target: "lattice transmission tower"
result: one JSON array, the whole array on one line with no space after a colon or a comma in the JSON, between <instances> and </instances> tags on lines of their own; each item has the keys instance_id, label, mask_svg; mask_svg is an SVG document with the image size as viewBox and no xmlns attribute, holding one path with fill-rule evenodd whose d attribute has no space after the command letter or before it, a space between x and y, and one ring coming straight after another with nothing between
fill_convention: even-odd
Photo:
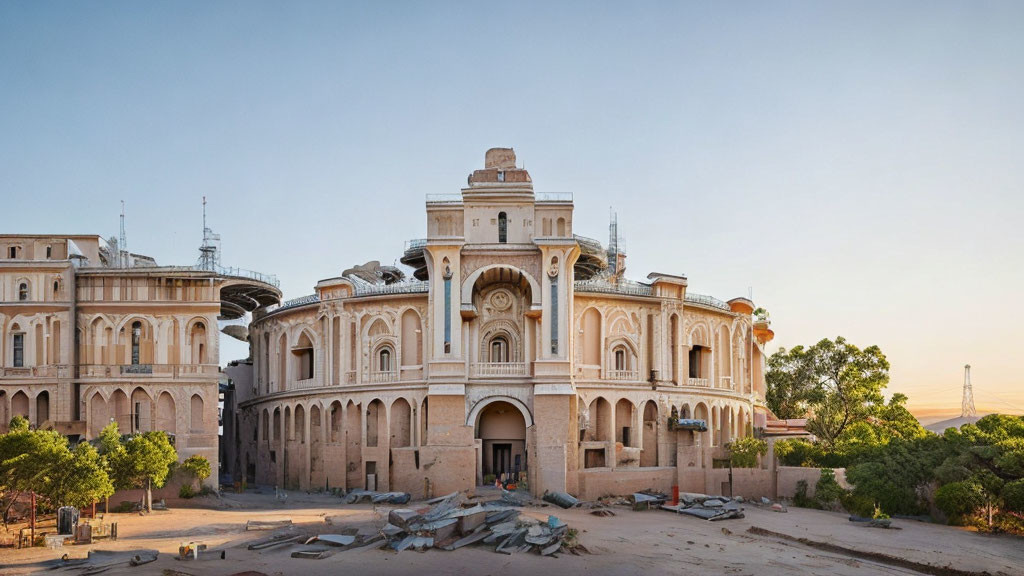
<instances>
[{"instance_id":1,"label":"lattice transmission tower","mask_svg":"<svg viewBox=\"0 0 1024 576\"><path fill-rule=\"evenodd\" d=\"M970 364L965 365L965 378L963 387L962 408L962 417L976 417L976 411L974 403L972 386L970 376Z\"/></svg>"}]
</instances>

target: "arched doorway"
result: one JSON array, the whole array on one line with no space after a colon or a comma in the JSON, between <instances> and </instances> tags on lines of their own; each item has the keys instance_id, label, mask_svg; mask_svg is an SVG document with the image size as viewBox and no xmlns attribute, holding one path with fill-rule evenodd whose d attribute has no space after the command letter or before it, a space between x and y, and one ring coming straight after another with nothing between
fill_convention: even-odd
<instances>
[{"instance_id":1,"label":"arched doorway","mask_svg":"<svg viewBox=\"0 0 1024 576\"><path fill-rule=\"evenodd\" d=\"M480 440L479 479L492 474L497 478L517 478L527 470L526 419L518 407L506 401L494 401L483 407L478 414L475 426L475 438Z\"/></svg>"}]
</instances>

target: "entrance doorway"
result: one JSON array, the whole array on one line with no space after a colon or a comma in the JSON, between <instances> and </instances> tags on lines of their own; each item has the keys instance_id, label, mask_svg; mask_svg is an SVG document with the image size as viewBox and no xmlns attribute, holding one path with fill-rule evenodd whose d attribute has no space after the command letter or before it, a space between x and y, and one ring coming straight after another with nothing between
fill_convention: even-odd
<instances>
[{"instance_id":1,"label":"entrance doorway","mask_svg":"<svg viewBox=\"0 0 1024 576\"><path fill-rule=\"evenodd\" d=\"M480 481L491 475L499 479L504 478L516 480L527 471L526 424L524 416L516 406L504 401L496 401L486 406L480 413L477 420L475 437L480 440L480 451L478 477Z\"/></svg>"}]
</instances>

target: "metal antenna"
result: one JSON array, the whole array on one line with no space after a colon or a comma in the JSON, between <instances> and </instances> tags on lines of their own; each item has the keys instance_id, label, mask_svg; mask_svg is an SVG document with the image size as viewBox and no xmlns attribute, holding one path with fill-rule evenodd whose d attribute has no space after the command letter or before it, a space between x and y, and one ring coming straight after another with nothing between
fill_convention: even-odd
<instances>
[{"instance_id":1,"label":"metal antenna","mask_svg":"<svg viewBox=\"0 0 1024 576\"><path fill-rule=\"evenodd\" d=\"M974 403L972 386L970 378L970 364L965 365L965 378L963 387L962 410L962 417L976 417L977 414Z\"/></svg>"},{"instance_id":2,"label":"metal antenna","mask_svg":"<svg viewBox=\"0 0 1024 576\"><path fill-rule=\"evenodd\" d=\"M127 247L125 227L125 204L124 200L121 201L120 229L117 263L119 268L127 267L128 262L127 253Z\"/></svg>"}]
</instances>

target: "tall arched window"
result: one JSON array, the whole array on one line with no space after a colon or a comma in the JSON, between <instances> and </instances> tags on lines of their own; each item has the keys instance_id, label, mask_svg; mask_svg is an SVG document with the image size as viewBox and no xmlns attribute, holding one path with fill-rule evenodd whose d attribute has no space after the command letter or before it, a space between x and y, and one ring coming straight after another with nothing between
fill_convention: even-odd
<instances>
[{"instance_id":1,"label":"tall arched window","mask_svg":"<svg viewBox=\"0 0 1024 576\"><path fill-rule=\"evenodd\" d=\"M384 348L379 353L379 365L378 363L379 372L388 373L392 371L392 356L390 348Z\"/></svg>"},{"instance_id":2,"label":"tall arched window","mask_svg":"<svg viewBox=\"0 0 1024 576\"><path fill-rule=\"evenodd\" d=\"M507 216L505 212L500 212L498 216L498 225L499 243L507 243Z\"/></svg>"},{"instance_id":3,"label":"tall arched window","mask_svg":"<svg viewBox=\"0 0 1024 576\"><path fill-rule=\"evenodd\" d=\"M140 352L141 330L142 325L140 321L136 321L132 323L131 342L131 365L138 365L140 362Z\"/></svg>"},{"instance_id":4,"label":"tall arched window","mask_svg":"<svg viewBox=\"0 0 1024 576\"><path fill-rule=\"evenodd\" d=\"M19 301L26 301L28 298L28 284L24 282L19 284L18 297Z\"/></svg>"},{"instance_id":5,"label":"tall arched window","mask_svg":"<svg viewBox=\"0 0 1024 576\"><path fill-rule=\"evenodd\" d=\"M627 369L625 349L621 348L617 348L614 353L615 361L615 370L619 370L619 371Z\"/></svg>"},{"instance_id":6,"label":"tall arched window","mask_svg":"<svg viewBox=\"0 0 1024 576\"><path fill-rule=\"evenodd\" d=\"M509 347L508 340L503 336L498 336L491 340L490 347L490 357L489 361L493 363L504 362L509 362Z\"/></svg>"},{"instance_id":7,"label":"tall arched window","mask_svg":"<svg viewBox=\"0 0 1024 576\"><path fill-rule=\"evenodd\" d=\"M18 332L20 330L20 326L14 323L11 328L13 332L12 336L13 354L13 367L24 367L24 333Z\"/></svg>"}]
</instances>

